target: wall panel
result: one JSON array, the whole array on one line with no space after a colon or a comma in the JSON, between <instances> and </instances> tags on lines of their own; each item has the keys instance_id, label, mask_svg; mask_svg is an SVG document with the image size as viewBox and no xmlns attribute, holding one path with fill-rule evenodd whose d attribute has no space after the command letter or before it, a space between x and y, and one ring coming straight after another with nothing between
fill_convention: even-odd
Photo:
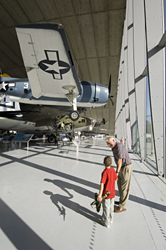
<instances>
[{"instance_id":1,"label":"wall panel","mask_svg":"<svg viewBox=\"0 0 166 250\"><path fill-rule=\"evenodd\" d=\"M147 36L148 61L149 71L150 96L151 100L151 106L152 120L154 136L154 144L156 152L156 158L159 174L162 175L163 173L163 158L164 154L163 135L164 113L164 84L165 86L164 77L164 48L159 51L157 50L157 46L162 37L164 33L163 6L163 0L145 0L145 5Z\"/></svg>"},{"instance_id":2,"label":"wall panel","mask_svg":"<svg viewBox=\"0 0 166 250\"><path fill-rule=\"evenodd\" d=\"M131 144L134 151L135 150L134 145L136 145L136 142L134 134L134 129L132 132L131 130L136 122L136 107L135 92L134 75L134 71L133 52L133 17L132 4L132 0L129 0L127 3L128 8L127 15L128 16L127 21L127 28L128 40L127 59L127 65L128 83L128 91L129 109L130 127L130 131L128 126L128 139L130 142L129 144L131 148Z\"/></svg>"},{"instance_id":3,"label":"wall panel","mask_svg":"<svg viewBox=\"0 0 166 250\"><path fill-rule=\"evenodd\" d=\"M164 24L164 10L163 5L165 0L127 0L126 17L124 24L119 71L119 77L117 95L116 118L116 133L119 139L123 138L128 140L128 148L131 144L133 149L144 160L148 161L146 157L149 144L150 143L153 147L151 134L151 142L146 142L146 125L148 129L147 135L149 141L149 131L153 131L155 153L157 158L156 161L158 168L158 174L161 175L166 171L166 167L164 163L166 153L165 148L165 136L166 132L165 125L165 112L165 58L165 45L163 42L163 48L158 45L165 31ZM149 130L150 120L145 119L150 116L152 119L152 130ZM156 157L150 155L154 162ZM149 81L149 92L146 86ZM150 91L150 102L148 97Z\"/></svg>"},{"instance_id":4,"label":"wall panel","mask_svg":"<svg viewBox=\"0 0 166 250\"><path fill-rule=\"evenodd\" d=\"M141 157L144 161L145 157L145 139L146 135L145 131L146 125L145 119L146 111L146 102L145 98L146 90L146 77L142 78L142 74L146 66L146 46L145 27L144 8L144 4L143 0L133 0L133 5L134 35L133 37L134 41L134 68L135 88L136 98L137 116L138 126L139 140L141 153Z\"/></svg>"}]
</instances>

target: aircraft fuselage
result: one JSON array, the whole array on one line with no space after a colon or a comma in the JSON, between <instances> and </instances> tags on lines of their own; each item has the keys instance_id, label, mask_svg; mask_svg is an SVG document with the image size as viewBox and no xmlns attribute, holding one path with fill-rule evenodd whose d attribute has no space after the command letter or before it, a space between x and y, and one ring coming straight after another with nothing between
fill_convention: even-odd
<instances>
[{"instance_id":1,"label":"aircraft fuselage","mask_svg":"<svg viewBox=\"0 0 166 250\"><path fill-rule=\"evenodd\" d=\"M42 96L38 98L33 97L33 96L30 85L28 79L8 78L4 78L3 76L0 80L0 93L7 96L7 95L10 96L10 100L14 102L25 103L25 104L44 105L66 106L71 106L71 104L67 98L53 97ZM100 84L88 82L86 81L81 81L81 93L79 97L77 97L77 107L82 107L86 108L91 107L97 107L105 105L107 103L109 94L108 92L108 88L105 86ZM56 93L56 90L52 90L55 91Z\"/></svg>"}]
</instances>

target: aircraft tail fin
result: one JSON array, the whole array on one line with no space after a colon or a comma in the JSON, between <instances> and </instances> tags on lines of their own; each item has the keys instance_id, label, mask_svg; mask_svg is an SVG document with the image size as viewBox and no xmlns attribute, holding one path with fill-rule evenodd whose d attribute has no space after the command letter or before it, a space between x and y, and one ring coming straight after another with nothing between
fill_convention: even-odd
<instances>
[{"instance_id":1,"label":"aircraft tail fin","mask_svg":"<svg viewBox=\"0 0 166 250\"><path fill-rule=\"evenodd\" d=\"M0 83L4 81L8 81L6 80L10 79L10 76L5 73L1 73L3 74L0 74Z\"/></svg>"},{"instance_id":2,"label":"aircraft tail fin","mask_svg":"<svg viewBox=\"0 0 166 250\"><path fill-rule=\"evenodd\" d=\"M4 73L0 73L0 77L10 77L8 74Z\"/></svg>"},{"instance_id":3,"label":"aircraft tail fin","mask_svg":"<svg viewBox=\"0 0 166 250\"><path fill-rule=\"evenodd\" d=\"M5 81L6 82L12 79L9 77L1 77L0 75L0 83L4 82Z\"/></svg>"}]
</instances>

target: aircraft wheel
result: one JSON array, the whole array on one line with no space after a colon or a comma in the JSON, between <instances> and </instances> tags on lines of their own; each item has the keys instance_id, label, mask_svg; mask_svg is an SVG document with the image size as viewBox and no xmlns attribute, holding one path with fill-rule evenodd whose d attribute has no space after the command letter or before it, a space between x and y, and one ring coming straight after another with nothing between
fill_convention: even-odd
<instances>
[{"instance_id":1,"label":"aircraft wheel","mask_svg":"<svg viewBox=\"0 0 166 250\"><path fill-rule=\"evenodd\" d=\"M54 143L55 141L55 136L54 135L50 135L49 137L48 135L48 142L50 143Z\"/></svg>"},{"instance_id":2,"label":"aircraft wheel","mask_svg":"<svg viewBox=\"0 0 166 250\"><path fill-rule=\"evenodd\" d=\"M72 121L77 121L79 118L79 112L78 111L75 111L71 112L69 116Z\"/></svg>"}]
</instances>

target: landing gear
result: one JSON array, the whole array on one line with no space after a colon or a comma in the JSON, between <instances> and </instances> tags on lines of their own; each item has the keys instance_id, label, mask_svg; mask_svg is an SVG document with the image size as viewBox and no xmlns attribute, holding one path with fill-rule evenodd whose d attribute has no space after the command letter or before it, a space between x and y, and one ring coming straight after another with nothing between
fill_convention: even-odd
<instances>
[{"instance_id":1,"label":"landing gear","mask_svg":"<svg viewBox=\"0 0 166 250\"><path fill-rule=\"evenodd\" d=\"M79 112L77 111L72 111L69 115L70 119L73 121L77 121L79 118Z\"/></svg>"},{"instance_id":2,"label":"landing gear","mask_svg":"<svg viewBox=\"0 0 166 250\"><path fill-rule=\"evenodd\" d=\"M62 87L64 89L68 91L68 92L69 93L65 94L67 99L68 99L72 106L73 110L70 114L69 116L72 121L77 121L79 118L79 112L77 110L77 98L78 94L76 94L74 90L77 87L73 85L66 85ZM77 90L76 91L77 93Z\"/></svg>"},{"instance_id":3,"label":"landing gear","mask_svg":"<svg viewBox=\"0 0 166 250\"><path fill-rule=\"evenodd\" d=\"M56 136L53 134L52 134L48 136L48 142L51 143L55 143L55 145L58 145L58 141L57 136Z\"/></svg>"},{"instance_id":4,"label":"landing gear","mask_svg":"<svg viewBox=\"0 0 166 250\"><path fill-rule=\"evenodd\" d=\"M50 143L54 143L56 139L55 135L52 134L48 136L48 142Z\"/></svg>"}]
</instances>

